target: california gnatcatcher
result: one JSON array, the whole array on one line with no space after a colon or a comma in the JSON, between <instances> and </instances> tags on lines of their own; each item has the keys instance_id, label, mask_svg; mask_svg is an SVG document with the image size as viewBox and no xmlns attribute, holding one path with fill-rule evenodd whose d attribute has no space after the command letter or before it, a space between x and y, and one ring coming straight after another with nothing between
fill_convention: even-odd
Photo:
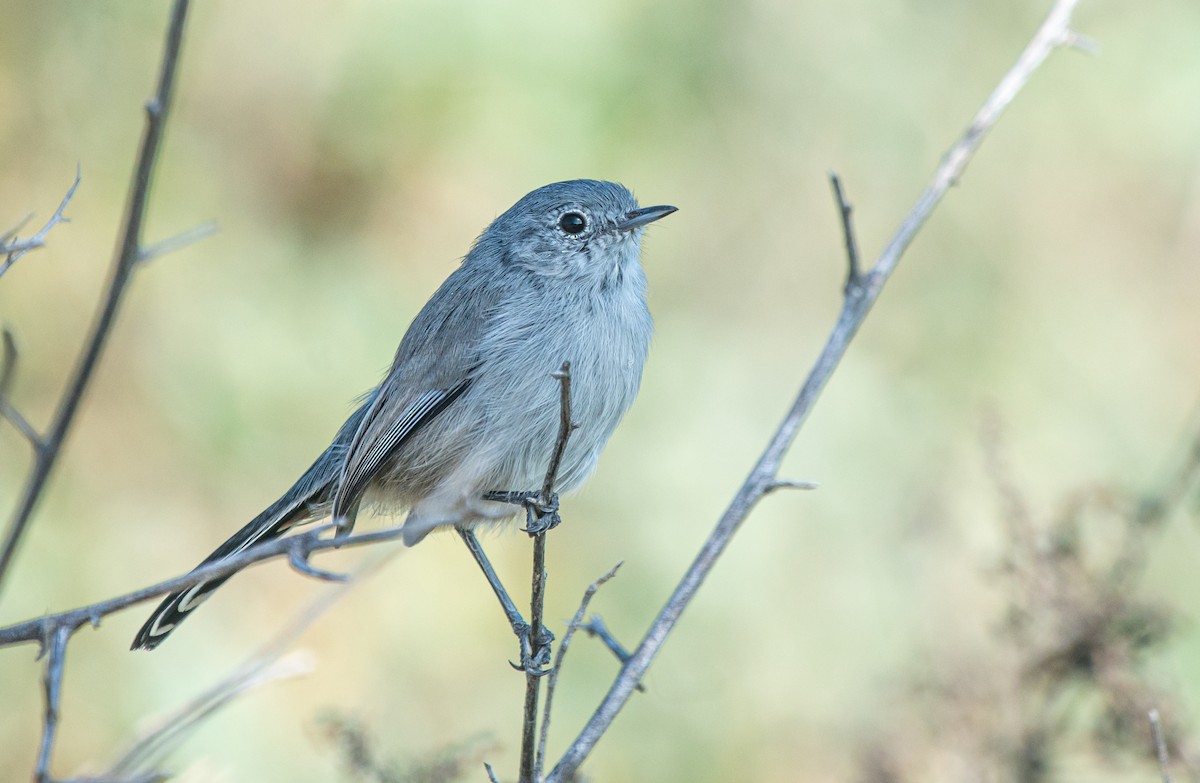
<instances>
[{"instance_id":1,"label":"california gnatcatcher","mask_svg":"<svg viewBox=\"0 0 1200 783\"><path fill-rule=\"evenodd\" d=\"M288 491L200 563L205 566L280 535L296 525L332 516L343 533L351 529L361 502L409 509L402 536L412 546L438 526L463 527L515 515L513 504L485 499L489 493L530 491L540 487L558 437L560 384L552 375L568 360L571 366L572 418L578 425L566 445L555 485L564 493L578 487L590 474L600 453L638 391L652 329L639 245L644 226L676 211L671 205L640 208L627 188L607 181L576 180L547 185L528 194L490 224L465 258L420 311L400 343L389 373L340 428L332 443ZM225 579L227 575L167 596L138 633L132 649L153 649Z\"/></svg>"}]
</instances>

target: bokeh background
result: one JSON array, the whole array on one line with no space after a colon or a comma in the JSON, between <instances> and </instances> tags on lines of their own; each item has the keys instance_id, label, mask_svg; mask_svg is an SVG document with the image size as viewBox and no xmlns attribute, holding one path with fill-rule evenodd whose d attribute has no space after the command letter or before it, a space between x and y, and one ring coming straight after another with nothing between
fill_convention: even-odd
<instances>
[{"instance_id":1,"label":"bokeh background","mask_svg":"<svg viewBox=\"0 0 1200 783\"><path fill-rule=\"evenodd\" d=\"M585 586L619 560L625 567L593 604L620 638L633 645L754 461L826 337L837 311L845 266L826 173L836 168L854 201L863 253L873 257L911 205L939 159L1041 21L1047 0L908 0L565 3L203 0L195 5L149 215L150 241L214 220L219 234L140 271L60 464L0 599L0 623L98 600L184 571L283 490L324 446L359 394L379 380L408 322L489 221L530 188L583 176L623 181L646 203L676 203L680 213L650 229L644 251L658 331L639 400L550 542L551 619L560 632ZM820 482L818 492L774 494L762 504L700 593L648 678L585 768L594 780L857 780L871 737L923 719L904 697L911 678L997 647L1001 503L984 466L981 429L998 420L1014 479L1039 518L1081 485L1151 488L1181 449L1200 387L1200 13L1194 0L1084 0L1074 26L1099 42L1098 56L1060 51L1032 81L912 248L786 461L785 476ZM403 768L463 743L512 778L523 682L507 665L516 648L489 591L454 537L440 535L405 553L337 604L296 643L316 656L314 674L247 694L187 737L167 763L187 780L352 780L326 716L360 724L380 756ZM0 280L0 319L16 331L23 353L13 399L35 424L46 423L91 317L107 272L143 115L155 78L168 4L18 0L7 5L0 40L0 226L50 215L80 163L84 177L65 224ZM328 588L274 563L236 578L154 655L126 651L146 611L129 609L70 645L56 772L98 771L140 729L219 679ZM1174 631L1138 671L1174 699L1176 729L1200 733L1200 534L1194 517L1178 513L1154 540L1140 594L1175 615ZM0 780L28 780L40 727L40 669L29 646L0 651ZM576 643L559 692L552 753L572 738L609 684L616 665L595 643ZM7 515L30 462L25 442L0 426L0 497ZM526 584L529 543L511 532L485 542L511 585ZM1083 749L1058 760L1059 779L1106 774ZM327 567L350 567L369 555L362 550L321 558ZM1135 766L1128 779L1154 780L1153 767ZM466 779L483 779L473 756Z\"/></svg>"}]
</instances>

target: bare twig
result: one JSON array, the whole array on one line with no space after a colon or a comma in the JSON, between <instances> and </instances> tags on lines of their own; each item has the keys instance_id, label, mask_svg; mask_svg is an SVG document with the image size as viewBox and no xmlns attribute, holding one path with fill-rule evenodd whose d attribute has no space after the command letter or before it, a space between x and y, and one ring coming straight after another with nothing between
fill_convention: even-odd
<instances>
[{"instance_id":1,"label":"bare twig","mask_svg":"<svg viewBox=\"0 0 1200 783\"><path fill-rule=\"evenodd\" d=\"M7 419L30 444L36 454L44 448L44 440L36 430L12 404L9 400L8 394L14 379L19 355L14 336L6 327L3 331L3 358L0 367L0 418Z\"/></svg>"},{"instance_id":2,"label":"bare twig","mask_svg":"<svg viewBox=\"0 0 1200 783\"><path fill-rule=\"evenodd\" d=\"M337 529L335 525L326 524L300 534L265 542L222 560L199 567L188 573L96 603L0 628L0 648L26 642L36 642L43 646L62 627L73 632L87 623L98 627L103 617L129 607L168 593L188 588L216 578L230 575L259 562L289 556L299 546L306 557L318 551L368 545L402 538L402 526L397 526L337 539L320 537Z\"/></svg>"},{"instance_id":3,"label":"bare twig","mask_svg":"<svg viewBox=\"0 0 1200 783\"><path fill-rule=\"evenodd\" d=\"M943 158L926 189L868 273L861 275L861 285L849 286L837 324L791 408L751 472L630 659L587 724L546 779L557 783L571 779L629 698L680 616L747 515L775 480L780 462L902 255L948 190L960 177L988 131L1052 50L1073 41L1069 21L1078 0L1058 0L1015 64L980 108L968 129Z\"/></svg>"},{"instance_id":4,"label":"bare twig","mask_svg":"<svg viewBox=\"0 0 1200 783\"><path fill-rule=\"evenodd\" d=\"M551 503L555 484L563 455L571 434L578 425L572 421L571 392L571 365L569 361L564 361L559 371L553 374L554 378L560 381L560 424L556 442L542 488L542 503L547 505Z\"/></svg>"},{"instance_id":5,"label":"bare twig","mask_svg":"<svg viewBox=\"0 0 1200 783\"><path fill-rule=\"evenodd\" d=\"M530 632L533 647L531 665L525 665L526 681L519 778L521 783L535 783L540 777L540 770L535 768L535 756L538 745L537 734L538 706L541 678L545 673L540 667L548 658L550 650L548 642L543 642L544 630L543 617L546 585L545 556L545 535L556 523L552 520L546 525L539 516L536 525L530 524L529 529L535 529L532 572ZM571 366L569 361L565 361L554 377L560 381L560 423L556 442L544 481L540 500L542 507L550 507L554 502L553 490L566 446L571 434L577 425L572 421L571 404ZM556 509L550 512L553 516L558 514ZM534 512L530 511L531 522Z\"/></svg>"},{"instance_id":6,"label":"bare twig","mask_svg":"<svg viewBox=\"0 0 1200 783\"><path fill-rule=\"evenodd\" d=\"M1171 783L1171 777L1169 773L1169 755L1158 709L1154 708L1148 711L1148 716L1160 771L1163 783Z\"/></svg>"},{"instance_id":7,"label":"bare twig","mask_svg":"<svg viewBox=\"0 0 1200 783\"><path fill-rule=\"evenodd\" d=\"M835 172L830 172L829 176L842 226L848 265L847 277L844 287L844 295L849 296L852 289L861 283L861 274L859 253L852 218L853 208L845 197L840 177Z\"/></svg>"},{"instance_id":8,"label":"bare twig","mask_svg":"<svg viewBox=\"0 0 1200 783\"><path fill-rule=\"evenodd\" d=\"M532 648L530 665L526 666L526 687L523 708L522 737L519 778L520 783L537 783L534 775L537 725L537 715L541 678L545 672L540 668L544 656L548 656L549 648L548 643L544 644L540 637L543 632L543 615L546 585L545 554L546 530L535 534L533 545L530 636Z\"/></svg>"},{"instance_id":9,"label":"bare twig","mask_svg":"<svg viewBox=\"0 0 1200 783\"><path fill-rule=\"evenodd\" d=\"M56 210L44 226L28 239L20 240L16 238L16 232L29 218L25 218L21 223L0 237L0 253L5 255L4 261L0 263L0 277L18 260L30 251L44 246L46 236L53 227L60 223L69 222L69 218L65 217L65 210L81 181L81 172L78 166L75 179Z\"/></svg>"},{"instance_id":10,"label":"bare twig","mask_svg":"<svg viewBox=\"0 0 1200 783\"><path fill-rule=\"evenodd\" d=\"M145 263L164 255L172 253L197 243L216 234L218 229L214 222L208 222L140 249L137 260L140 263Z\"/></svg>"},{"instance_id":11,"label":"bare twig","mask_svg":"<svg viewBox=\"0 0 1200 783\"><path fill-rule=\"evenodd\" d=\"M153 97L146 105L146 121L127 203L122 235L112 267L104 301L46 434L44 446L37 450L31 472L22 489L21 496L0 550L0 588L10 567L14 554L48 479L112 328L121 302L142 252L141 238L150 180L161 143L176 74L189 0L175 0L168 28L157 88Z\"/></svg>"},{"instance_id":12,"label":"bare twig","mask_svg":"<svg viewBox=\"0 0 1200 783\"><path fill-rule=\"evenodd\" d=\"M614 656L623 665L633 656L615 637L599 615L594 615L578 629L584 631L589 637L598 639ZM640 693L645 691L644 685L639 683L637 689Z\"/></svg>"},{"instance_id":13,"label":"bare twig","mask_svg":"<svg viewBox=\"0 0 1200 783\"><path fill-rule=\"evenodd\" d=\"M764 494L768 494L781 489L812 490L817 489L819 485L816 482L785 479L774 479L767 484L763 489Z\"/></svg>"},{"instance_id":14,"label":"bare twig","mask_svg":"<svg viewBox=\"0 0 1200 783\"><path fill-rule=\"evenodd\" d=\"M36 783L46 783L51 780L49 769L58 723L62 681L64 669L66 646L71 633L68 629L60 628L54 634L51 640L43 678L44 700L44 712L43 729L34 777Z\"/></svg>"},{"instance_id":15,"label":"bare twig","mask_svg":"<svg viewBox=\"0 0 1200 783\"><path fill-rule=\"evenodd\" d=\"M33 218L33 212L27 214L17 222L17 224L0 235L0 250L17 236L18 232Z\"/></svg>"},{"instance_id":16,"label":"bare twig","mask_svg":"<svg viewBox=\"0 0 1200 783\"><path fill-rule=\"evenodd\" d=\"M0 362L0 397L7 397L15 375L17 362L19 358L19 352L16 345L15 337L9 327L4 327L2 331L3 350Z\"/></svg>"},{"instance_id":17,"label":"bare twig","mask_svg":"<svg viewBox=\"0 0 1200 783\"><path fill-rule=\"evenodd\" d=\"M571 641L576 631L581 628L582 619L590 602L600 587L615 576L622 564L619 562L605 574L589 585L584 594L577 611L568 626L555 657L553 667L548 678L546 697L542 714L533 780L538 781L542 780L548 737L550 716L553 698L559 674Z\"/></svg>"}]
</instances>

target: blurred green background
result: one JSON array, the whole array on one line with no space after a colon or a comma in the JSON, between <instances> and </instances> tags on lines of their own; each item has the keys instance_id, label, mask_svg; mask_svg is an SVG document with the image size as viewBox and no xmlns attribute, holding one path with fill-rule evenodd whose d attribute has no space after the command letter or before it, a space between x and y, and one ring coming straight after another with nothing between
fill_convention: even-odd
<instances>
[{"instance_id":1,"label":"blurred green background","mask_svg":"<svg viewBox=\"0 0 1200 783\"><path fill-rule=\"evenodd\" d=\"M1050 4L1045 0L876 0L724 3L288 2L205 0L193 6L174 109L154 185L147 238L155 241L212 219L220 234L140 271L54 478L0 599L0 623L98 600L186 570L278 494L324 446L359 394L377 382L409 320L491 219L534 186L577 176L621 180L645 203L676 203L681 212L649 230L644 253L658 330L640 396L586 489L565 503L565 524L550 537L551 619L560 632L587 584L620 560L626 565L592 605L630 646L659 607L782 416L836 316L845 266L826 171L840 172L855 206L863 253L872 258L909 208L943 153L1026 42ZM1100 43L1099 56L1061 51L1037 74L911 249L789 456L783 475L821 483L818 492L775 494L762 503L688 611L648 679L584 769L597 780L822 780L854 777L859 743L886 722L896 683L945 652L991 644L1000 507L981 463L980 424L991 413L1003 421L1013 471L1038 512L1048 513L1080 483L1150 486L1179 447L1200 386L1200 5L1191 0L1084 0L1074 26ZM170 759L187 780L345 780L339 752L319 720L328 711L361 721L383 755L406 764L481 734L493 738L482 757L513 776L523 680L507 666L516 648L494 600L456 539L441 535L400 556L321 619L297 644L317 654L315 674L253 692L205 723ZM167 4L14 0L0 32L0 227L49 217L80 163L84 179L63 226L0 280L0 321L14 328L24 351L13 400L39 426L48 420L103 286L165 26ZM148 608L125 611L70 646L56 773L99 770L137 730L218 679L327 588L274 563L236 578L154 655L126 651ZM1151 671L1193 715L1200 709L1200 533L1180 518L1157 541L1144 590L1181 619ZM28 646L0 651L0 781L28 780L40 727L40 668ZM572 739L616 670L608 654L582 639L572 650L557 701L552 753ZM6 520L28 466L27 445L6 425L0 428L0 495ZM529 543L511 531L485 541L510 585L526 584ZM321 565L348 568L366 552L322 557Z\"/></svg>"}]
</instances>

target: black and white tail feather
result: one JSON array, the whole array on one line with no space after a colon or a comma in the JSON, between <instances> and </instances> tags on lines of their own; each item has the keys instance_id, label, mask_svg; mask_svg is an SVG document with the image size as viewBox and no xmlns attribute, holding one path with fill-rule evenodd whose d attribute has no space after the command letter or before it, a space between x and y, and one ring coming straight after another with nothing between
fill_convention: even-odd
<instances>
[{"instance_id":1,"label":"black and white tail feather","mask_svg":"<svg viewBox=\"0 0 1200 783\"><path fill-rule=\"evenodd\" d=\"M297 525L313 521L328 515L331 507L341 536L349 533L366 486L407 438L453 403L469 385L469 378L446 390L432 390L418 396L378 439L364 436L379 413L381 395L377 388L342 426L333 442L287 492L232 536L199 564L199 568L242 552L257 544L275 539ZM131 649L153 650L214 591L230 578L230 574L169 594L146 621L136 636Z\"/></svg>"},{"instance_id":2,"label":"black and white tail feather","mask_svg":"<svg viewBox=\"0 0 1200 783\"><path fill-rule=\"evenodd\" d=\"M331 499L334 484L341 470L346 449L347 430L356 429L367 408L365 403L343 426L334 441L288 491L233 535L199 564L199 568L241 552L256 544L277 538L295 525L313 520L315 509L326 506ZM193 611L214 591L233 575L226 575L168 595L146 621L135 637L131 649L153 650Z\"/></svg>"}]
</instances>

